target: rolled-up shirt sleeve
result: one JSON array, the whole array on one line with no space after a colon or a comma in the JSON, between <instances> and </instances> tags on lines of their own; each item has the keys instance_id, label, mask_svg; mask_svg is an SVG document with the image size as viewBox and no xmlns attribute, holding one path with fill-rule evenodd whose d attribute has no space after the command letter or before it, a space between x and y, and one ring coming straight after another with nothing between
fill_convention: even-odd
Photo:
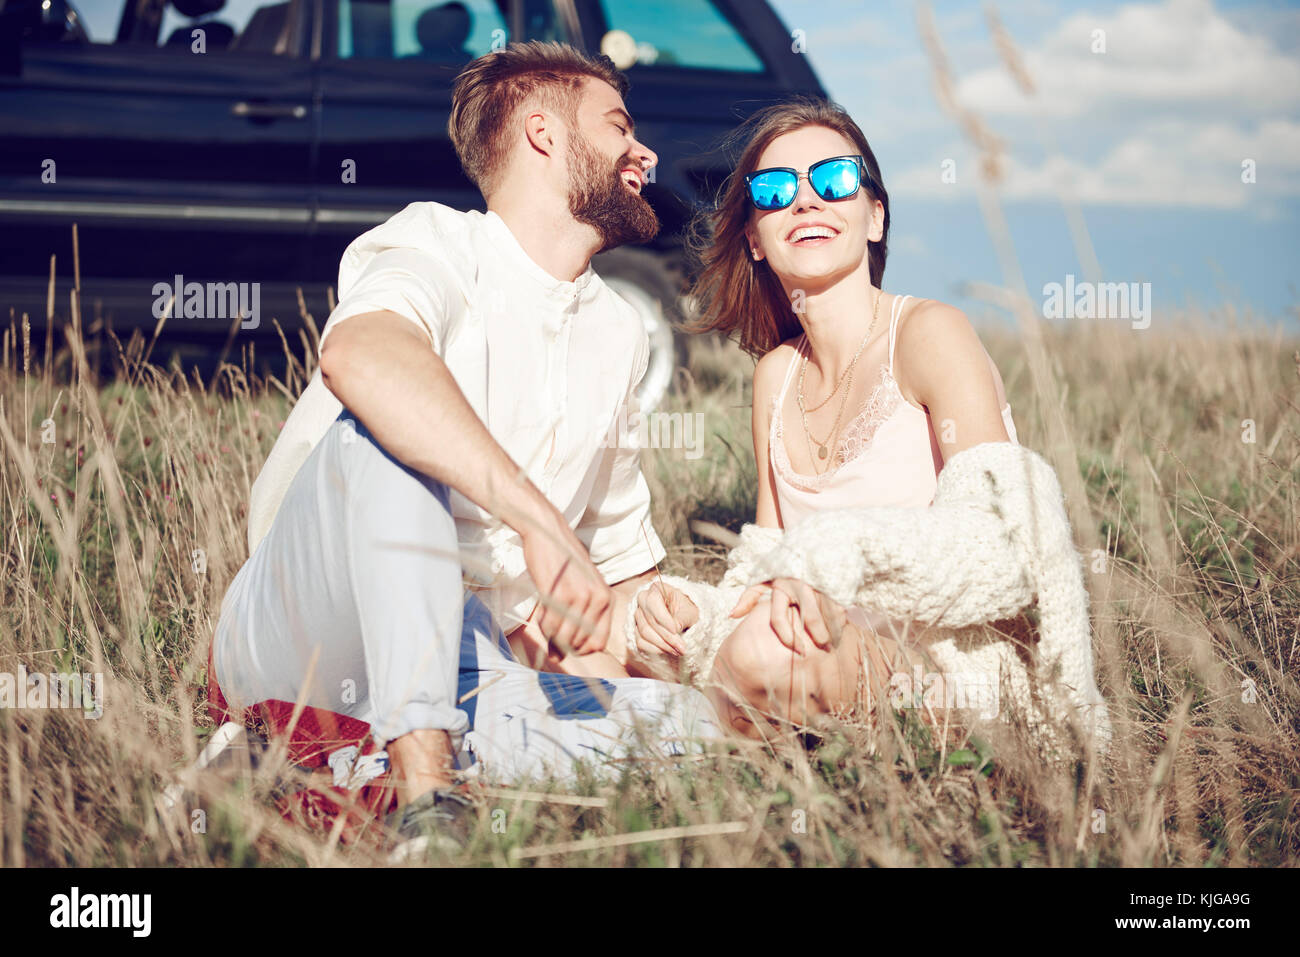
<instances>
[{"instance_id":1,"label":"rolled-up shirt sleeve","mask_svg":"<svg viewBox=\"0 0 1300 957\"><path fill-rule=\"evenodd\" d=\"M406 247L395 247L380 251L371 258L356 279L347 287L340 281L340 300L330 315L321 335L322 347L331 329L352 316L381 311L393 312L413 322L427 335L434 351L442 355L451 316L451 304L457 300L457 281L449 265L427 251Z\"/></svg>"},{"instance_id":2,"label":"rolled-up shirt sleeve","mask_svg":"<svg viewBox=\"0 0 1300 957\"><path fill-rule=\"evenodd\" d=\"M654 568L667 554L651 523L651 500L648 486L640 467L639 435L635 427L639 419L636 389L648 364L648 343L643 340L632 381L624 401L625 410L609 434L615 439L605 450L586 510L575 531L579 539L588 547L592 561L608 583L613 584Z\"/></svg>"}]
</instances>

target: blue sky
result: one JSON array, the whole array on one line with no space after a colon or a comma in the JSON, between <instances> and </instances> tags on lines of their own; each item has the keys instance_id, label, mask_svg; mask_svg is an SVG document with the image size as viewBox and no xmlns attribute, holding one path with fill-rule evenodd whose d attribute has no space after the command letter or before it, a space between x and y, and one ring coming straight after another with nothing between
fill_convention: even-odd
<instances>
[{"instance_id":1,"label":"blue sky","mask_svg":"<svg viewBox=\"0 0 1300 957\"><path fill-rule=\"evenodd\" d=\"M1184 310L1235 307L1239 312L1300 331L1300 85L1300 5L1197 0L1127 3L1002 0L997 9L1036 87L1033 98L1023 94L998 56L981 2L938 2L931 5L962 106L975 112L1006 145L1005 173L998 190L1030 294L1041 299L1043 284L1085 277L1060 197L1062 187L1083 218L1106 281L1150 282L1155 313L1172 321ZM1002 273L977 200L978 154L938 103L913 0L771 0L788 27L805 31L807 56L830 94L862 127L878 159L891 200L891 241L885 288L954 302L976 317L992 308L966 292L968 283L1003 285ZM1242 162L1255 160L1255 183L1242 183ZM956 182L943 182L943 161L952 159ZM1105 53L1092 52L1097 30L1104 31Z\"/></svg>"}]
</instances>

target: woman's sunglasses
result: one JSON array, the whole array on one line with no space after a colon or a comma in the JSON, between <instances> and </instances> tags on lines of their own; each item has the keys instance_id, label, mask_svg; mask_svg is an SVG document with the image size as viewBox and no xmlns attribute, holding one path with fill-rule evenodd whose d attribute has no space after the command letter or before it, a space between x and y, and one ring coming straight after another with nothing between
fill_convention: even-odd
<instances>
[{"instance_id":1,"label":"woman's sunglasses","mask_svg":"<svg viewBox=\"0 0 1300 957\"><path fill-rule=\"evenodd\" d=\"M828 158L813 164L804 175L792 168L777 167L760 170L747 175L745 181L751 202L760 212L784 209L792 204L798 192L799 180L806 176L814 192L824 200L833 201L848 199L857 193L864 178L871 184L871 179L861 155Z\"/></svg>"}]
</instances>

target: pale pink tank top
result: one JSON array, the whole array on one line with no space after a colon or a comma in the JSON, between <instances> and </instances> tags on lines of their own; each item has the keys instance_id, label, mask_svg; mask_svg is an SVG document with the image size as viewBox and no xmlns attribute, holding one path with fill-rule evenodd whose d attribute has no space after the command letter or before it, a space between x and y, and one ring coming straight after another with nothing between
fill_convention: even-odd
<instances>
[{"instance_id":1,"label":"pale pink tank top","mask_svg":"<svg viewBox=\"0 0 1300 957\"><path fill-rule=\"evenodd\" d=\"M943 459L926 412L904 399L893 376L896 326L908 296L896 297L891 310L888 363L880 367L879 379L858 415L844 429L830 469L820 475L804 475L793 471L785 444L781 410L796 370L807 349L806 335L801 337L772 411L768 453L775 478L775 491L784 528L790 529L812 513L820 510L874 506L926 507L932 503ZM1010 441L1019 442L1008 403L1001 412Z\"/></svg>"}]
</instances>

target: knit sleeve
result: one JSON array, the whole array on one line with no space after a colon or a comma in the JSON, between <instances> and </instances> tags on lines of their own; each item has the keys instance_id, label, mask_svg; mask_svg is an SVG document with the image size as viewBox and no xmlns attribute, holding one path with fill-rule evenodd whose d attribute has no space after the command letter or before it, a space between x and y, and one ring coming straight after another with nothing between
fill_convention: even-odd
<instances>
[{"instance_id":1,"label":"knit sleeve","mask_svg":"<svg viewBox=\"0 0 1300 957\"><path fill-rule=\"evenodd\" d=\"M681 636L686 650L683 660L688 681L697 686L703 687L712 669L713 662L722 643L741 622L729 616L743 592L759 558L779 542L783 534L782 530L746 524L727 558L728 569L718 585L667 575L659 576L662 582L683 592L697 608L700 618ZM641 587L630 602L624 626L628 646L635 655L638 645L634 617L637 604L643 592L655 583L651 582Z\"/></svg>"},{"instance_id":2,"label":"knit sleeve","mask_svg":"<svg viewBox=\"0 0 1300 957\"><path fill-rule=\"evenodd\" d=\"M981 455L962 458L970 449L953 457L941 472L934 502L929 508L876 507L818 513L805 520L757 563L748 580L754 582L786 577L802 580L843 605L873 607L892 617L954 629L1013 616L1032 602L1035 592L1036 557L1043 547L1059 547L1062 530L1069 541L1059 485L1049 465L1009 442L1004 450L981 445Z\"/></svg>"}]
</instances>

